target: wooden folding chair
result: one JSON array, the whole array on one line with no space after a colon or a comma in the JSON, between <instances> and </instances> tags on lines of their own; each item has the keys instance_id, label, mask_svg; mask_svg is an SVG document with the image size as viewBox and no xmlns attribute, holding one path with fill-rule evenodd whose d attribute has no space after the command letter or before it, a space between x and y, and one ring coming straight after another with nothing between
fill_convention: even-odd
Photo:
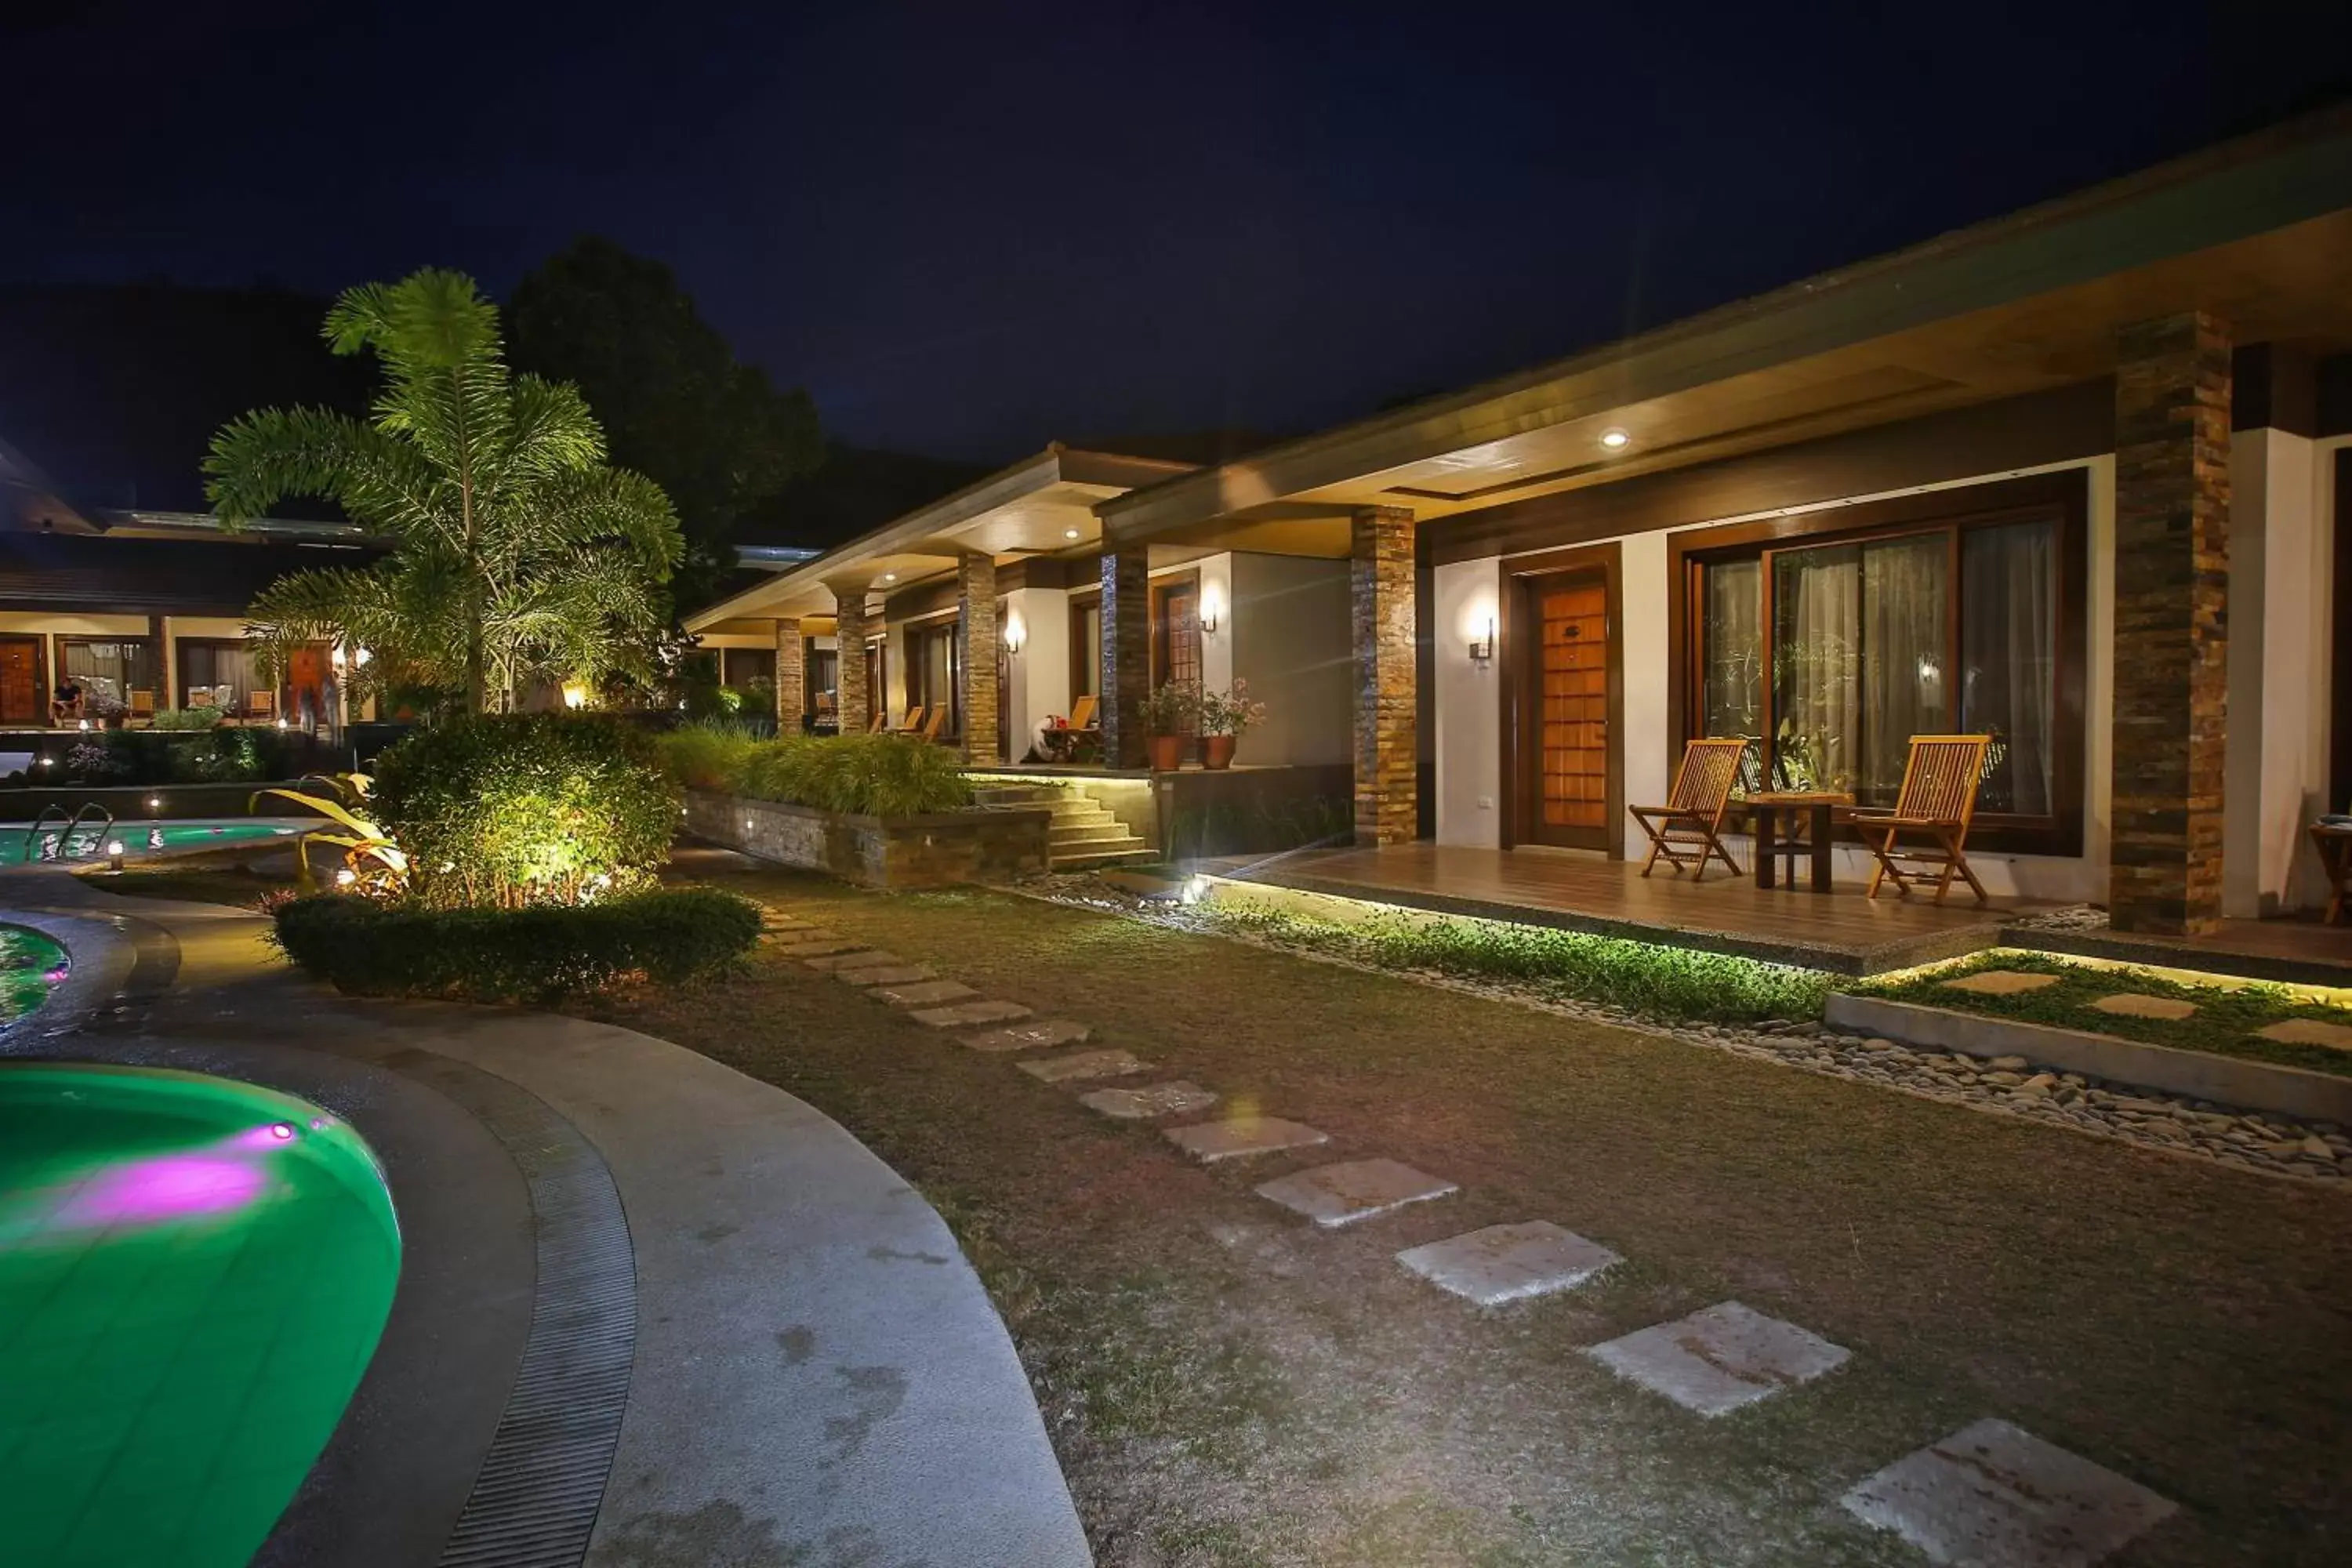
<instances>
[{"instance_id":1,"label":"wooden folding chair","mask_svg":"<svg viewBox=\"0 0 2352 1568\"><path fill-rule=\"evenodd\" d=\"M1934 902L1941 904L1956 874L1966 881L1981 905L1989 897L1967 864L1963 848L1983 773L1990 735L1913 735L1897 803L1891 811L1854 808L1845 814L1877 859L1866 895L1874 899L1884 878L1891 877L1902 896L1907 896L1913 880L1926 880L1939 868ZM1898 837L1907 833L1932 841L1922 847L1898 847Z\"/></svg>"},{"instance_id":2,"label":"wooden folding chair","mask_svg":"<svg viewBox=\"0 0 2352 1568\"><path fill-rule=\"evenodd\" d=\"M127 717L132 721L152 721L155 713L155 694L152 689L131 689L127 694Z\"/></svg>"},{"instance_id":3,"label":"wooden folding chair","mask_svg":"<svg viewBox=\"0 0 2352 1568\"><path fill-rule=\"evenodd\" d=\"M934 706L921 731L922 737L927 741L937 741L949 715L949 705L943 702Z\"/></svg>"},{"instance_id":4,"label":"wooden folding chair","mask_svg":"<svg viewBox=\"0 0 2352 1568\"><path fill-rule=\"evenodd\" d=\"M1099 700L1094 694L1083 694L1075 700L1068 720L1068 727L1074 730L1085 730L1094 727Z\"/></svg>"},{"instance_id":5,"label":"wooden folding chair","mask_svg":"<svg viewBox=\"0 0 2352 1568\"><path fill-rule=\"evenodd\" d=\"M925 704L915 704L906 710L896 732L902 734L913 734L920 730L926 710Z\"/></svg>"},{"instance_id":6,"label":"wooden folding chair","mask_svg":"<svg viewBox=\"0 0 2352 1568\"><path fill-rule=\"evenodd\" d=\"M253 720L268 719L273 716L275 710L275 692L256 689L248 694L247 716Z\"/></svg>"},{"instance_id":7,"label":"wooden folding chair","mask_svg":"<svg viewBox=\"0 0 2352 1568\"><path fill-rule=\"evenodd\" d=\"M868 726L868 732L877 734L886 732L887 726L887 711L877 710L873 715Z\"/></svg>"},{"instance_id":8,"label":"wooden folding chair","mask_svg":"<svg viewBox=\"0 0 2352 1568\"><path fill-rule=\"evenodd\" d=\"M1666 805L1628 807L1652 843L1641 875L1647 878L1662 854L1677 871L1692 866L1695 881L1702 879L1709 858L1719 858L1736 877L1743 873L1721 841L1722 826L1743 759L1752 742L1743 738L1711 738L1688 742L1677 769Z\"/></svg>"}]
</instances>

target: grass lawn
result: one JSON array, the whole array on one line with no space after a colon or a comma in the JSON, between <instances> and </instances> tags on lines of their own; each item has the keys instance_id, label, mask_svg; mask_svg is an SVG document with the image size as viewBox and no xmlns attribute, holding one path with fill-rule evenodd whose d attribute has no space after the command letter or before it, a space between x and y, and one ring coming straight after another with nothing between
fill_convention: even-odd
<instances>
[{"instance_id":1,"label":"grass lawn","mask_svg":"<svg viewBox=\"0 0 2352 1568\"><path fill-rule=\"evenodd\" d=\"M2184 1510L2115 1563L2340 1564L2352 1534L2352 1206L2342 1195L1226 941L982 891L883 898L782 871L709 879L1055 1017L1225 1096L1328 1131L1328 1148L1206 1170L1184 1161L1148 1125L1111 1124L998 1057L968 1051L831 978L770 952L733 977L596 1004L598 1015L677 1040L802 1096L840 1121L925 1191L957 1227L1014 1332L1096 1547L1106 1564L1915 1565L1925 1559L1840 1510L1840 1492L1882 1465L1981 1415L1997 1415L2152 1486ZM1611 1375L1582 1347L1733 1297L1849 1346L1853 1361L1822 1381L1708 1423ZM1494 1222L1552 1218L1627 1258L1585 1289L1484 1313L1403 1273L1393 1251ZM1461 1194L1339 1231L1318 1231L1252 1194L1255 1183L1327 1160L1390 1155L1462 1184Z\"/></svg>"},{"instance_id":2,"label":"grass lawn","mask_svg":"<svg viewBox=\"0 0 2352 1568\"><path fill-rule=\"evenodd\" d=\"M256 910L265 896L292 888L290 876L259 874L238 864L221 862L190 864L188 857L144 863L130 862L120 874L100 872L82 878L87 886L124 896L178 900L221 904Z\"/></svg>"},{"instance_id":3,"label":"grass lawn","mask_svg":"<svg viewBox=\"0 0 2352 1568\"><path fill-rule=\"evenodd\" d=\"M2299 999L2284 987L2252 984L2226 986L2185 984L2146 971L2095 967L2015 950L1995 950L1932 973L1893 982L1857 984L1853 990L1893 1000L2110 1035L2135 1040L2258 1060L2352 1077L2352 1050L2262 1038L2254 1031L2287 1019L2312 1019L2352 1027L2352 1009ZM1986 969L2057 975L2058 984L2034 991L1995 996L1952 988L1946 983ZM2189 1002L2199 1009L2193 1016L2174 1021L2106 1013L2090 1005L2098 999L2125 993Z\"/></svg>"}]
</instances>

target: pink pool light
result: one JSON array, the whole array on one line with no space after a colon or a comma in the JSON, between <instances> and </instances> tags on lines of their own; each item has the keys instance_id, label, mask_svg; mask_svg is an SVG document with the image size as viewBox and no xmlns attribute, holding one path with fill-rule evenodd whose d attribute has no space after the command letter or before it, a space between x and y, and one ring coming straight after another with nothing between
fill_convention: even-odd
<instances>
[{"instance_id":1,"label":"pink pool light","mask_svg":"<svg viewBox=\"0 0 2352 1568\"><path fill-rule=\"evenodd\" d=\"M269 1182L265 1173L249 1160L212 1154L186 1153L138 1160L107 1170L90 1180L58 1216L68 1226L106 1226L164 1222L226 1212L249 1205L262 1194Z\"/></svg>"}]
</instances>

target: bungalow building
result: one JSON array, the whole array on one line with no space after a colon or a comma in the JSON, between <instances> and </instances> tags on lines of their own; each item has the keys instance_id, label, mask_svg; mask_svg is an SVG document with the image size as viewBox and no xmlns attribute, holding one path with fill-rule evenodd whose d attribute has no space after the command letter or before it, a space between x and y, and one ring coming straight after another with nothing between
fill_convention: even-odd
<instances>
[{"instance_id":1,"label":"bungalow building","mask_svg":"<svg viewBox=\"0 0 2352 1568\"><path fill-rule=\"evenodd\" d=\"M2099 902L2117 931L2181 933L2315 905L2326 886L2305 826L2352 790L2352 117L2331 112L1513 376L1209 468L1054 449L704 613L706 641L769 647L821 680L850 723L945 703L944 729L977 764L1017 759L1034 717L1097 698L1107 767L1142 766L1142 701L1161 679L1246 679L1274 715L1242 748L1244 763L1346 762L1355 838L1418 886L1441 851L1506 880L1633 855L1643 844L1625 807L1662 800L1686 741L1752 735L1772 775L1891 805L1912 733L1991 733L1969 858L1997 898ZM1869 868L1858 841L1834 850L1850 881Z\"/></svg>"}]
</instances>

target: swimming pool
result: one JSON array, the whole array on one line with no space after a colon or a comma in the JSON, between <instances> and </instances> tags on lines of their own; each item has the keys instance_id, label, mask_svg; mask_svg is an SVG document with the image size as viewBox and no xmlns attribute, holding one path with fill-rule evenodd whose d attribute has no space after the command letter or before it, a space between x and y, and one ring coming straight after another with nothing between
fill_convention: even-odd
<instances>
[{"instance_id":1,"label":"swimming pool","mask_svg":"<svg viewBox=\"0 0 2352 1568\"><path fill-rule=\"evenodd\" d=\"M0 924L0 1024L5 1024L35 1010L46 1001L52 987L66 978L69 963L64 947L43 933L21 926Z\"/></svg>"},{"instance_id":2,"label":"swimming pool","mask_svg":"<svg viewBox=\"0 0 2352 1568\"><path fill-rule=\"evenodd\" d=\"M30 1063L0 1065L0 1513L10 1563L229 1568L247 1563L318 1457L372 1356L391 1302L401 1255L396 1221L375 1160L356 1134L320 1109L290 1097L215 1078L164 1070Z\"/></svg>"},{"instance_id":3,"label":"swimming pool","mask_svg":"<svg viewBox=\"0 0 2352 1568\"><path fill-rule=\"evenodd\" d=\"M270 819L230 819L219 821L160 821L123 820L104 832L92 823L68 834L65 825L54 821L35 835L32 823L0 824L0 866L38 861L85 862L104 857L108 842L120 841L133 858L143 852L230 844L276 837L292 837L301 829Z\"/></svg>"}]
</instances>

